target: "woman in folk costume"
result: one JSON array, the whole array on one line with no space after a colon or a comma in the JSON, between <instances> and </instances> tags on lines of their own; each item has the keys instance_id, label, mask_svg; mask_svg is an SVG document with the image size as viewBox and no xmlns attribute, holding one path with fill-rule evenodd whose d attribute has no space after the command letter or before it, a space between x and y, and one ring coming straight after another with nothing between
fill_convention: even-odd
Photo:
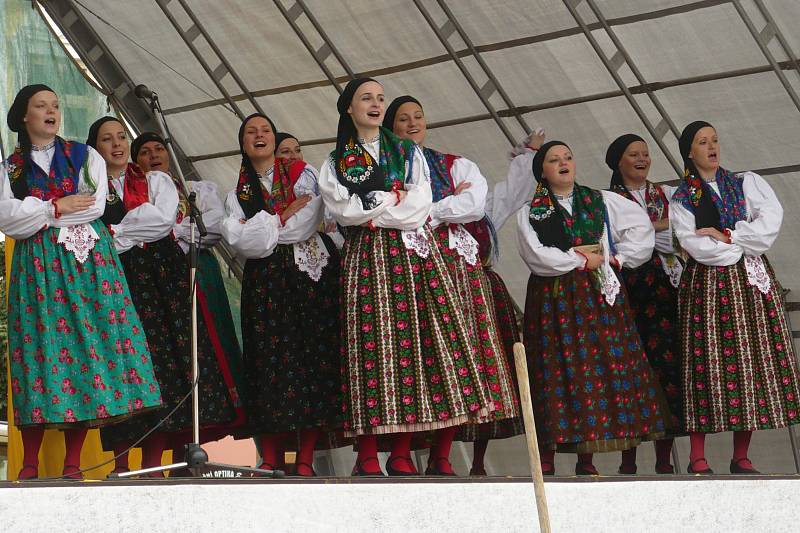
<instances>
[{"instance_id":1,"label":"woman in folk costume","mask_svg":"<svg viewBox=\"0 0 800 533\"><path fill-rule=\"evenodd\" d=\"M107 426L161 405L161 394L142 327L132 302L111 237L101 221L107 190L104 161L91 147L56 136L62 119L57 95L45 85L30 85L19 91L8 113L8 127L19 135L19 144L4 165L0 179L0 231L15 239L8 294L8 333L14 424L21 429L24 450L23 467L17 479L38 478L38 455L45 428L63 429L66 449L63 476L80 480L80 452L89 426Z\"/></svg>"},{"instance_id":2,"label":"woman in folk costume","mask_svg":"<svg viewBox=\"0 0 800 533\"><path fill-rule=\"evenodd\" d=\"M153 427L191 390L191 315L188 265L171 232L178 205L178 195L170 176L158 171L144 173L138 165L128 162L129 145L124 126L115 117L102 117L91 126L86 143L96 148L106 161L108 192L103 220L113 237L136 308L142 320L165 405L158 412L100 431L104 447L113 449L117 455ZM222 375L220 362L208 338L201 316L199 315L198 334L200 421L204 430L213 430L230 422L235 416L233 403ZM191 429L191 401L186 401L181 408L165 421L142 445L142 468L160 466L163 449L172 438ZM128 467L127 455L117 458L115 472L125 472ZM160 477L161 473L150 475Z\"/></svg>"},{"instance_id":3,"label":"woman in folk costume","mask_svg":"<svg viewBox=\"0 0 800 533\"><path fill-rule=\"evenodd\" d=\"M648 262L636 268L623 267L621 272L644 350L661 386L668 412L663 413L670 435L681 435L683 430L683 398L681 383L681 363L677 313L677 290L683 267L677 256L669 223L669 200L676 189L667 185L653 183L647 180L651 162L647 144L642 138L634 134L627 134L619 137L608 147L605 160L612 172L610 190L638 204L648 215L655 231L655 250ZM675 473L670 461L674 437L655 441L656 459L655 472L661 474ZM622 452L622 461L619 474L636 474L636 446Z\"/></svg>"},{"instance_id":4,"label":"woman in folk costume","mask_svg":"<svg viewBox=\"0 0 800 533\"><path fill-rule=\"evenodd\" d=\"M793 342L781 302L780 287L764 254L774 243L781 226L783 210L774 192L764 179L752 172L731 173L720 166L720 145L716 131L708 122L698 121L688 125L681 134L679 145L685 168L685 176L674 195L670 207L670 222L682 248L690 256L680 282L678 301L683 361L682 365L685 421L691 444L689 473L712 474L704 455L705 433L733 431L733 454L730 473L748 474L757 473L747 456L752 431L784 427L798 423L798 380Z\"/></svg>"},{"instance_id":5,"label":"woman in folk costume","mask_svg":"<svg viewBox=\"0 0 800 533\"><path fill-rule=\"evenodd\" d=\"M305 161L299 140L290 133L282 132L276 133L276 156L291 161ZM324 233L329 236L339 250L343 247L344 241L344 237L339 231L334 218L330 214L326 208L324 209L323 224Z\"/></svg>"},{"instance_id":6,"label":"woman in folk costume","mask_svg":"<svg viewBox=\"0 0 800 533\"><path fill-rule=\"evenodd\" d=\"M484 213L488 185L476 164L465 158L439 152L423 145L427 132L426 120L421 104L412 96L403 96L394 100L388 107L383 123L384 127L393 131L398 137L414 141L422 150L429 168L433 204L430 215L430 222L436 243L446 264L461 307L478 342L487 381L495 406L492 423L462 426L461 439L474 441L484 437L503 438L519 434L523 428L511 420L519 417L519 407L513 375L513 367L507 359L514 356L506 351L499 333L491 283L482 266L482 262L489 259L494 230ZM446 459L458 428L452 427L437 431L436 441L431 451L431 458L441 463L439 468L435 462L429 464L428 471L452 474L452 469Z\"/></svg>"},{"instance_id":7,"label":"woman in folk costume","mask_svg":"<svg viewBox=\"0 0 800 533\"><path fill-rule=\"evenodd\" d=\"M336 104L340 115L336 148L321 167L319 184L325 203L338 223L346 229L343 266L343 302L345 340L343 344L343 405L346 434L358 436L358 456L354 471L355 475L383 475L377 460L377 434L393 434L392 453L386 467L390 474L401 475L416 473L410 457L411 439L415 431L439 430L469 422L486 421L495 407L475 340L459 305L457 295L430 227L426 224L432 205L427 165L420 149L412 141L400 139L381 126L385 107L383 87L374 80L363 78L350 81ZM449 465L445 456L433 459L433 464L443 474Z\"/></svg>"},{"instance_id":8,"label":"woman in folk costume","mask_svg":"<svg viewBox=\"0 0 800 533\"><path fill-rule=\"evenodd\" d=\"M221 228L225 214L223 204L219 197L217 185L210 181L186 181L186 187L196 194L195 202L201 215L208 234L200 239L199 231L195 227L195 242L199 248L197 264L197 282L200 289L197 293L198 313L201 313L214 349L222 363L220 367L236 413L235 419L228 425L218 428L216 436L221 437L241 426L246 421L242 395L243 384L243 363L230 306L220 267L212 249L222 239ZM131 158L144 172L159 171L171 176L178 192L178 211L172 233L184 254L188 254L191 239L190 230L189 204L182 183L170 172L170 159L165 140L156 132L144 132L131 143ZM174 442L169 443L173 450L173 459L183 457L183 446L188 442L189 434L184 434ZM203 438L211 440L215 438L214 432L206 431Z\"/></svg>"},{"instance_id":9,"label":"woman in folk costume","mask_svg":"<svg viewBox=\"0 0 800 533\"><path fill-rule=\"evenodd\" d=\"M248 432L260 439L263 467L270 470L283 465L279 452L289 433L300 432L300 441L296 462L297 474L306 477L315 476L312 466L314 449L321 432L340 427L340 356L339 293L340 257L331 240L317 231L322 218L323 204L317 192L316 171L303 162L275 157L275 127L267 116L257 113L246 118L240 127L239 138L242 161L237 187L228 194L225 205L227 215L222 226L223 237L246 262L242 284L242 323L246 377L248 382Z\"/></svg>"},{"instance_id":10,"label":"woman in folk costume","mask_svg":"<svg viewBox=\"0 0 800 533\"><path fill-rule=\"evenodd\" d=\"M650 258L654 244L653 225L639 206L615 193L590 189L575 182L575 164L570 147L559 141L549 141L539 150L533 160L533 173L538 183L532 202L517 213L519 252L531 271L526 301L524 338L529 361L529 371L544 473L553 475L555 451L578 453L577 475L598 475L592 461L592 453L628 449L643 438L656 438L665 431L657 393L658 384L644 354L618 273L620 266L637 267Z\"/></svg>"}]
</instances>

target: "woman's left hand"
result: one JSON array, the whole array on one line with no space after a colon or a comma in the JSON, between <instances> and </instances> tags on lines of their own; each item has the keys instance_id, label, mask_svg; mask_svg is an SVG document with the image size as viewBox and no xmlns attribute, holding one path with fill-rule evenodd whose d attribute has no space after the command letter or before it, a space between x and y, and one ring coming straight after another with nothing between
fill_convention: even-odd
<instances>
[{"instance_id":1,"label":"woman's left hand","mask_svg":"<svg viewBox=\"0 0 800 533\"><path fill-rule=\"evenodd\" d=\"M711 227L706 228L696 229L696 234L700 236L708 236L720 242L729 243L729 237L715 228Z\"/></svg>"}]
</instances>

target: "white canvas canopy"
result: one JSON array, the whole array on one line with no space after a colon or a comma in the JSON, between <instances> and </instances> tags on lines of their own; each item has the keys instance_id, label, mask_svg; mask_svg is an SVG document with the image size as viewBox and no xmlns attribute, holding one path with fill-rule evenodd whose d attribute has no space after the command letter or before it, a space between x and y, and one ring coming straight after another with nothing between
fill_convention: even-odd
<instances>
[{"instance_id":1,"label":"white canvas canopy","mask_svg":"<svg viewBox=\"0 0 800 533\"><path fill-rule=\"evenodd\" d=\"M800 289L800 274L793 268L800 217L793 208L800 199L796 181L800 176L800 69L794 51L800 50L800 36L793 28L800 19L800 2L789 0L262 0L213 1L209 0L51 0L42 2L119 108L140 129L154 127L143 103L132 95L133 86L142 82L159 94L175 141L199 178L216 181L224 192L234 187L239 165L237 131L242 117L262 109L279 127L301 138L307 160L317 167L333 146L337 117L334 100L350 76L374 76L384 84L388 98L411 93L423 103L431 130L427 145L474 159L492 183L505 178L510 144L535 127L545 127L548 137L568 141L577 156L579 181L595 187L607 187L610 173L603 162L606 147L619 133L636 132L648 140L654 160L651 176L655 181L676 179L677 137L686 123L699 118L715 124L721 136L723 164L733 170L755 169L767 176L787 209L782 235L770 255L785 286ZM518 303L523 300L527 272L517 255L512 221L502 232L501 271Z\"/></svg>"}]
</instances>

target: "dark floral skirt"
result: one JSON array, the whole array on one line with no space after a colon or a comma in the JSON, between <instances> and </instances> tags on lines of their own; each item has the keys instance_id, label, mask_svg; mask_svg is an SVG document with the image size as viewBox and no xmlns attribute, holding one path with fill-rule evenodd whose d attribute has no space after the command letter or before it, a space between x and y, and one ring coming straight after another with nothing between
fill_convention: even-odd
<instances>
[{"instance_id":1,"label":"dark floral skirt","mask_svg":"<svg viewBox=\"0 0 800 533\"><path fill-rule=\"evenodd\" d=\"M265 258L248 260L245 266L242 288L242 321L245 373L248 391L246 403L248 419L245 433L252 436L267 433L281 433L317 427L327 431L341 426L341 378L339 304L340 259L338 251L328 236L322 235L329 257L319 281L314 281L295 264L293 245L278 245L273 254Z\"/></svg>"},{"instance_id":2,"label":"dark floral skirt","mask_svg":"<svg viewBox=\"0 0 800 533\"><path fill-rule=\"evenodd\" d=\"M663 269L661 257L656 252L650 261L635 269L622 269L622 275L643 347L649 362L658 379L669 413L663 413L670 434L679 435L683 433L683 396L681 380L681 372L680 341L678 331L678 290L671 284L668 276Z\"/></svg>"},{"instance_id":3,"label":"dark floral skirt","mask_svg":"<svg viewBox=\"0 0 800 533\"><path fill-rule=\"evenodd\" d=\"M679 292L680 334L684 356L682 370L686 426L688 431L707 432L740 431L780 428L800 422L797 362L792 339L781 300L780 287L765 256L761 256L772 286L766 294L749 284L743 258L736 264L725 267L713 267L700 264L690 259L682 276Z\"/></svg>"},{"instance_id":4,"label":"dark floral skirt","mask_svg":"<svg viewBox=\"0 0 800 533\"><path fill-rule=\"evenodd\" d=\"M663 436L665 427L658 396L658 383L642 348L623 286L613 306L607 305L592 272L574 270L558 277L530 276L525 309L525 340L538 438L543 449L577 453L613 451L630 448L645 438L653 439Z\"/></svg>"},{"instance_id":5,"label":"dark floral skirt","mask_svg":"<svg viewBox=\"0 0 800 533\"><path fill-rule=\"evenodd\" d=\"M120 255L134 303L143 323L152 355L155 372L161 388L164 407L158 411L101 431L104 448L109 449L118 444L126 444L136 440L172 411L191 389L191 314L188 263L184 254L171 236L141 247L137 246ZM218 433L235 420L234 400L231 396L222 371L226 363L224 355L216 352L209 338L202 313L198 312L199 405L201 427ZM160 431L175 433L186 432L191 429L192 421L191 408L192 402L190 397L160 426Z\"/></svg>"}]
</instances>

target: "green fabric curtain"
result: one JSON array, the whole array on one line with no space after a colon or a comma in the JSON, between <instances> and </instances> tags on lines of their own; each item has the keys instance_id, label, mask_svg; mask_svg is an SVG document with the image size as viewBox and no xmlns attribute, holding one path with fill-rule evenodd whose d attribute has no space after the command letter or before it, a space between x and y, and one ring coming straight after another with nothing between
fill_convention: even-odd
<instances>
[{"instance_id":1,"label":"green fabric curtain","mask_svg":"<svg viewBox=\"0 0 800 533\"><path fill-rule=\"evenodd\" d=\"M63 113L61 134L64 138L85 141L90 124L107 112L106 97L87 80L50 30L46 22L32 6L31 0L0 0L0 60L2 64L2 75L0 79L0 108L3 154L7 155L16 143L16 135L9 131L6 124L6 115L15 95L21 87L34 83L43 83L53 88L60 97Z\"/></svg>"}]
</instances>

